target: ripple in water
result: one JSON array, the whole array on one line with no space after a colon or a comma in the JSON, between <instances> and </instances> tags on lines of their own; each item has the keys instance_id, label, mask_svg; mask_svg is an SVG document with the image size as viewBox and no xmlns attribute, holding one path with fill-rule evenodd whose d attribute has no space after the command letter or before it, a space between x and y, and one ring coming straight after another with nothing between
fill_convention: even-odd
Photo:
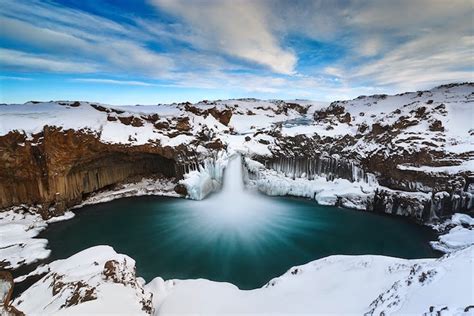
<instances>
[{"instance_id":1,"label":"ripple in water","mask_svg":"<svg viewBox=\"0 0 474 316\"><path fill-rule=\"evenodd\" d=\"M317 205L314 201L288 198L272 198L244 190L240 160L234 157L227 168L222 191L202 201L195 201L158 197L142 197L122 199L82 208L72 220L51 225L41 236L48 239L52 254L50 260L66 257L88 247L101 244L111 245L119 252L127 254L137 260L137 273L149 281L156 276L166 278L202 278L233 283L244 290L262 286L272 278L280 275L292 266L334 254L379 254L410 258L434 257L438 255L428 246L428 241L435 239L434 233L426 228L399 218Z\"/></svg>"}]
</instances>

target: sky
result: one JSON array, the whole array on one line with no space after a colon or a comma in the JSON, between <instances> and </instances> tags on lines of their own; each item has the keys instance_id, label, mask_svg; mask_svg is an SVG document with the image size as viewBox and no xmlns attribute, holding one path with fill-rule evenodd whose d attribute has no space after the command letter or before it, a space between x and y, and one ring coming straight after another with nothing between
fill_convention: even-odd
<instances>
[{"instance_id":1,"label":"sky","mask_svg":"<svg viewBox=\"0 0 474 316\"><path fill-rule=\"evenodd\" d=\"M23 103L30 100L85 100L113 104L150 104L248 97L267 99L304 99L328 101L379 93L394 93L427 89L443 83L474 81L474 6L472 0L326 0L260 0L42 0L1 0L0 8L0 103Z\"/></svg>"}]
</instances>

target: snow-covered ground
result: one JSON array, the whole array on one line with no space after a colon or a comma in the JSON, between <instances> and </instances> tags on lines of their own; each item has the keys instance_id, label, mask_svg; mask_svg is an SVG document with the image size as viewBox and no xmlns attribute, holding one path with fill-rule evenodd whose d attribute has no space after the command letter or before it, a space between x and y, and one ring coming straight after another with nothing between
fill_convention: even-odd
<instances>
[{"instance_id":1,"label":"snow-covered ground","mask_svg":"<svg viewBox=\"0 0 474 316\"><path fill-rule=\"evenodd\" d=\"M202 279L192 280L164 280L158 276L147 284L135 274L134 260L127 256L118 254L108 246L97 246L85 250L67 259L53 262L46 267L49 273L14 300L13 305L27 314L48 314L57 313L63 315L108 313L113 314L141 314L164 315L190 314L197 315L256 314L325 314L378 315L382 314L417 315L463 315L472 314L474 297L472 278L473 274L474 246L454 252L439 259L407 260L381 256L331 256L289 269L287 273L270 281L264 288L243 291L231 284L210 281Z\"/></svg>"},{"instance_id":2,"label":"snow-covered ground","mask_svg":"<svg viewBox=\"0 0 474 316\"><path fill-rule=\"evenodd\" d=\"M38 260L47 258L50 254L50 250L46 249L48 240L44 239L34 238L43 230L47 227L48 223L55 222L72 218L75 215L71 212L67 212L63 216L44 221L39 214L35 213L24 212L22 207L16 207L8 211L0 212L0 267L10 269L14 269L24 265L30 264Z\"/></svg>"},{"instance_id":3,"label":"snow-covered ground","mask_svg":"<svg viewBox=\"0 0 474 316\"><path fill-rule=\"evenodd\" d=\"M44 269L48 271L46 275L18 297L13 303L17 308L28 315L35 314L83 315L100 314L123 315L148 314L153 312L152 303L152 293L143 289L144 281L135 276L135 260L125 255L117 254L110 246L96 246L80 252L64 260L57 260L47 265Z\"/></svg>"},{"instance_id":4,"label":"snow-covered ground","mask_svg":"<svg viewBox=\"0 0 474 316\"><path fill-rule=\"evenodd\" d=\"M154 179L144 178L137 182L123 184L113 189L99 192L91 195L80 204L73 208L78 208L87 205L107 202L116 199L127 197L152 195L155 196L159 196L180 197L180 195L174 191L175 183L171 180L162 178Z\"/></svg>"},{"instance_id":5,"label":"snow-covered ground","mask_svg":"<svg viewBox=\"0 0 474 316\"><path fill-rule=\"evenodd\" d=\"M0 137L14 130L23 131L30 140L47 125L89 132L97 136L102 142L132 146L151 144L174 147L182 144L207 158L185 174L180 183L187 189L189 199L201 199L221 186L224 169L230 155L237 151L245 156L246 168L257 175L246 183L269 195L291 195L311 198L322 204L365 209L377 190L381 189L421 201L431 200L431 192L420 184L424 192L395 191L379 185L372 174L364 181L316 176L310 179L304 176L294 178L267 168L251 158L258 157L271 157L283 138L301 135L329 140L329 146L337 139L359 135L352 144L343 147L337 156L353 152L358 158L376 154L407 156L425 150L432 150L443 154L443 161L435 166L404 162L397 165L398 170L451 176L462 172L473 176L474 146L472 115L474 84L433 88L429 91L408 93L392 96L371 96L333 103L332 107L341 105L344 114L322 114L321 119L314 120L312 115L328 110L328 103L296 101L290 106L278 101L263 101L251 99L229 100L183 104L113 107L85 102L61 102L29 103L22 105L0 105ZM230 284L201 280L163 280L158 277L147 284L135 275L133 259L104 246L91 248L64 260L56 261L39 268L31 274L48 273L14 301L15 306L28 314L41 313L86 314L104 312L115 314L176 314L181 313L204 314L245 313L276 314L302 313L311 314L379 314L396 313L400 314L453 315L474 312L473 266L474 254L474 220L466 214L455 214L452 219L435 228L444 233L431 246L449 254L440 259L407 260L377 256L333 256L293 268L261 289L242 291ZM0 212L0 266L16 268L48 257L47 240L35 238L49 223L26 207ZM147 195L179 196L174 190L176 183L167 180L145 179L136 183L125 184L113 190L96 193L83 202L81 206L128 196ZM192 142L202 133L221 141L227 148L214 158L209 158L209 150ZM212 109L233 112L227 125L210 113ZM377 126L383 130L386 126L393 134L388 141L375 132ZM49 222L72 217L74 213L69 212L62 218L52 218Z\"/></svg>"}]
</instances>

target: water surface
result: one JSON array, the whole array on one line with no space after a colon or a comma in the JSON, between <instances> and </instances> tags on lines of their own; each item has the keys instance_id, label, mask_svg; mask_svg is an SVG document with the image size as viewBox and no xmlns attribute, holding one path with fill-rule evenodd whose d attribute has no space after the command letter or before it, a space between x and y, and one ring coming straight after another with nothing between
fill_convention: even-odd
<instances>
[{"instance_id":1,"label":"water surface","mask_svg":"<svg viewBox=\"0 0 474 316\"><path fill-rule=\"evenodd\" d=\"M248 193L244 195L237 194L237 200L225 193L204 201L191 201L162 197L144 197L128 198L85 207L77 211L76 217L68 221L53 224L40 236L48 239L52 254L48 261L66 257L91 246L105 244L113 246L117 252L127 254L136 260L138 275L149 281L154 277L189 279L200 278L231 282L243 290L262 286L271 279L280 275L291 267L333 254L375 254L409 258L437 257L436 253L429 247L428 241L436 239L434 233L429 229L400 218L318 205L312 201L289 198L272 198Z\"/></svg>"}]
</instances>

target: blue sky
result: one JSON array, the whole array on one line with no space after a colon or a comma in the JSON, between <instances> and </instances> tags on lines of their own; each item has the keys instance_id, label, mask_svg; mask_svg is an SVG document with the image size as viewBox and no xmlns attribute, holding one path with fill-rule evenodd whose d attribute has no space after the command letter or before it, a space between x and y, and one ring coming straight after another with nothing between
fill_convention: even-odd
<instances>
[{"instance_id":1,"label":"blue sky","mask_svg":"<svg viewBox=\"0 0 474 316\"><path fill-rule=\"evenodd\" d=\"M341 1L223 0L87 0L39 1L3 0L0 4L0 103L21 103L31 100L86 100L114 104L154 104L162 102L243 97L327 100L352 98L362 94L391 93L429 88L442 83L473 80L474 56L473 6L471 1L455 0L381 0Z\"/></svg>"}]
</instances>

